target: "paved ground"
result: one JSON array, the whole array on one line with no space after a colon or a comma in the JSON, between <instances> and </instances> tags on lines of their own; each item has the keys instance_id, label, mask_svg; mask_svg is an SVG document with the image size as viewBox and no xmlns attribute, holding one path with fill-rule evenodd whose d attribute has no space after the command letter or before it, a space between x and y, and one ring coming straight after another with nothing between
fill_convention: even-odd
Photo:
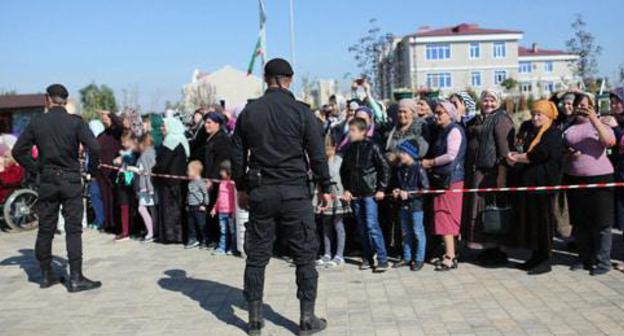
<instances>
[{"instance_id":1,"label":"paved ground","mask_svg":"<svg viewBox=\"0 0 624 336\"><path fill-rule=\"evenodd\" d=\"M0 234L0 336L23 335L242 335L246 316L242 294L243 260L232 257L214 257L204 250L184 251L180 246L142 245L133 241L114 243L110 237L92 232L85 233L86 267L88 275L105 283L98 291L69 295L61 285L41 291L35 282L39 277L32 250L34 233ZM433 271L431 266L416 274L404 269L391 271L382 275L361 272L353 265L321 272L318 306L318 314L329 317L330 327L324 335L560 335L624 335L624 274L615 271L598 279L581 272L570 272L565 265L557 265L553 273L539 277L531 277L514 268L486 269L464 262L458 271L442 274ZM266 299L268 307L266 335L292 335L298 319L298 303L295 298L294 269L282 261L274 259L268 269ZM57 256L65 256L62 240L57 238L54 251ZM58 258L59 267L65 265L65 259ZM564 256L558 260L567 261Z\"/></svg>"}]
</instances>

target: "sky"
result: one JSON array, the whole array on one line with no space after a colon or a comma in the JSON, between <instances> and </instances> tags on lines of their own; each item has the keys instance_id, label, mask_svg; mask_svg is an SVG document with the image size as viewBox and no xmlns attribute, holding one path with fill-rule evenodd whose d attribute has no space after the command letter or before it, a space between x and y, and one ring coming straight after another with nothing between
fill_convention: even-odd
<instances>
[{"instance_id":1,"label":"sky","mask_svg":"<svg viewBox=\"0 0 624 336\"><path fill-rule=\"evenodd\" d=\"M180 100L182 86L190 81L194 69L211 72L227 64L246 71L258 34L258 0L182 0L176 1L154 0L68 0L58 1L36 0L0 0L0 91L14 90L20 93L42 92L49 83L63 82L74 96L78 97L78 90L92 82L109 85L115 90L118 102L122 102L123 90L135 93L143 110L162 110L166 100L175 101ZM365 34L370 25L368 20L375 17L381 30L399 36L417 31L420 26L445 27L465 22L476 23L485 28L524 30L524 46L537 41L542 48L564 49L566 40L572 36L570 25L577 13L582 14L588 23L588 27L604 50L599 60L599 74L614 78L619 65L624 63L624 42L619 28L624 17L624 1L620 0L512 0L441 0L433 1L411 0L294 0L295 26L295 76L328 79L341 79L348 73L359 73L347 48ZM267 15L267 56L289 58L289 0L265 0ZM256 74L262 73L257 66Z\"/></svg>"}]
</instances>

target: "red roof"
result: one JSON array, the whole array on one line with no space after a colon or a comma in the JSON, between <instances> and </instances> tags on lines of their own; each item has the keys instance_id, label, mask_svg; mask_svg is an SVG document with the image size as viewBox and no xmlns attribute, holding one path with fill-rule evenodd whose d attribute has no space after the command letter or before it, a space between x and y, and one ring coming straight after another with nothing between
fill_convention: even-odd
<instances>
[{"instance_id":1,"label":"red roof","mask_svg":"<svg viewBox=\"0 0 624 336\"><path fill-rule=\"evenodd\" d=\"M45 106L45 94L23 94L21 95L0 95L0 109L18 109L22 108L43 107Z\"/></svg>"},{"instance_id":2,"label":"red roof","mask_svg":"<svg viewBox=\"0 0 624 336\"><path fill-rule=\"evenodd\" d=\"M498 34L521 34L522 31L507 30L495 29L490 29L480 28L478 24L473 24L463 23L456 26L448 27L437 29L428 29L428 27L423 28L418 31L415 35L417 37L425 37L448 36L471 35Z\"/></svg>"},{"instance_id":3,"label":"red roof","mask_svg":"<svg viewBox=\"0 0 624 336\"><path fill-rule=\"evenodd\" d=\"M538 48L528 48L520 46L518 49L518 55L519 57L542 56L549 56L568 55L572 55L572 54L564 51L558 50L550 50Z\"/></svg>"}]
</instances>

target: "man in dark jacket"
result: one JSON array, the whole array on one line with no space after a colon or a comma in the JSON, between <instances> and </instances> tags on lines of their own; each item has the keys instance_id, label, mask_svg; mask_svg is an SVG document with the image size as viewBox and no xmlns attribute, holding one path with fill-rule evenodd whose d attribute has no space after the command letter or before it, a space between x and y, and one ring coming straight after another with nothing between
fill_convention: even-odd
<instances>
[{"instance_id":1,"label":"man in dark jacket","mask_svg":"<svg viewBox=\"0 0 624 336\"><path fill-rule=\"evenodd\" d=\"M315 267L315 262L318 246L311 196L307 186L308 173L311 168L317 183L322 187L325 204L329 203L331 182L318 121L307 105L296 100L288 89L292 81L293 72L289 63L282 59L273 59L265 65L265 80L269 87L262 98L249 102L239 116L232 141L232 174L239 191L238 200L241 207L246 208L249 201L250 216L245 237L246 266L244 281L244 293L249 305L249 335L260 335L263 326L262 307L265 268L271 258L277 225L291 250L297 268L296 272L298 289L297 294L301 307L300 335L310 335L326 328L326 321L315 316L314 309L317 292L318 274Z\"/></svg>"},{"instance_id":2,"label":"man in dark jacket","mask_svg":"<svg viewBox=\"0 0 624 336\"><path fill-rule=\"evenodd\" d=\"M70 292L74 292L99 288L101 283L87 279L82 273L82 225L83 207L79 153L79 145L83 144L90 154L92 171L97 167L100 148L98 143L86 124L80 117L68 114L65 108L68 96L67 90L60 83L47 87L46 104L49 111L31 121L14 146L13 156L28 172L40 175L39 196L37 210L39 218L39 228L35 248L35 253L41 267L42 275L41 288L46 288L62 281L52 271L52 241L58 220L59 211L61 205L65 222L66 240L70 270L70 277L67 287ZM33 160L32 149L36 145L39 153L37 161Z\"/></svg>"},{"instance_id":3,"label":"man in dark jacket","mask_svg":"<svg viewBox=\"0 0 624 336\"><path fill-rule=\"evenodd\" d=\"M390 168L379 147L371 140L366 137L368 127L365 119L355 118L349 124L349 135L351 143L345 154L340 171L341 178L345 192L344 197L345 201L351 202L360 235L363 257L360 269L365 270L374 266L373 255L377 253L378 265L373 269L377 272L385 272L388 268L388 258L384 238L378 220L378 210L377 201L384 200L384 194L387 189L390 176Z\"/></svg>"}]
</instances>

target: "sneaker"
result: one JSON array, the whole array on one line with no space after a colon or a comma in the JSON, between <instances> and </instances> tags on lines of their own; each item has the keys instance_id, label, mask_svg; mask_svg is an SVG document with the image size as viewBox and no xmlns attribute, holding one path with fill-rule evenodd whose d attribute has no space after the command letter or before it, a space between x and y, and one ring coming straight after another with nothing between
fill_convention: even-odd
<instances>
[{"instance_id":1,"label":"sneaker","mask_svg":"<svg viewBox=\"0 0 624 336\"><path fill-rule=\"evenodd\" d=\"M193 249L199 247L200 243L196 241L194 242L189 243L183 247L186 249Z\"/></svg>"},{"instance_id":2,"label":"sneaker","mask_svg":"<svg viewBox=\"0 0 624 336\"><path fill-rule=\"evenodd\" d=\"M414 272L420 271L423 267L424 265L424 261L415 261L411 263L410 264L410 270Z\"/></svg>"},{"instance_id":3,"label":"sneaker","mask_svg":"<svg viewBox=\"0 0 624 336\"><path fill-rule=\"evenodd\" d=\"M147 237L145 238L140 242L144 244L152 243L154 242L154 238L152 237Z\"/></svg>"},{"instance_id":4,"label":"sneaker","mask_svg":"<svg viewBox=\"0 0 624 336\"><path fill-rule=\"evenodd\" d=\"M233 255L233 252L231 250L227 250L229 251L226 251L226 255L231 256Z\"/></svg>"},{"instance_id":5,"label":"sneaker","mask_svg":"<svg viewBox=\"0 0 624 336\"><path fill-rule=\"evenodd\" d=\"M369 260L363 259L361 263L360 262L359 270L367 270L371 269L371 264Z\"/></svg>"},{"instance_id":6,"label":"sneaker","mask_svg":"<svg viewBox=\"0 0 624 336\"><path fill-rule=\"evenodd\" d=\"M400 260L400 261L393 264L392 268L402 268L407 266L411 264L404 260Z\"/></svg>"},{"instance_id":7,"label":"sneaker","mask_svg":"<svg viewBox=\"0 0 624 336\"><path fill-rule=\"evenodd\" d=\"M340 257L334 257L332 260L327 263L326 262L326 267L331 268L337 267L342 265L344 263L344 259Z\"/></svg>"},{"instance_id":8,"label":"sneaker","mask_svg":"<svg viewBox=\"0 0 624 336\"><path fill-rule=\"evenodd\" d=\"M129 236L123 235L117 235L116 237L115 235L114 241L117 242L128 241L130 239Z\"/></svg>"},{"instance_id":9,"label":"sneaker","mask_svg":"<svg viewBox=\"0 0 624 336\"><path fill-rule=\"evenodd\" d=\"M323 266L332 260L331 256L325 255L324 256L316 261L316 265L319 266Z\"/></svg>"},{"instance_id":10,"label":"sneaker","mask_svg":"<svg viewBox=\"0 0 624 336\"><path fill-rule=\"evenodd\" d=\"M219 249L215 249L211 254L215 256L222 256L226 255L226 252L223 250Z\"/></svg>"},{"instance_id":11,"label":"sneaker","mask_svg":"<svg viewBox=\"0 0 624 336\"><path fill-rule=\"evenodd\" d=\"M590 271L590 275L595 276L600 276L606 274L610 271L610 269L602 267L596 267Z\"/></svg>"},{"instance_id":12,"label":"sneaker","mask_svg":"<svg viewBox=\"0 0 624 336\"><path fill-rule=\"evenodd\" d=\"M377 273L382 273L386 272L389 268L389 265L387 261L383 262L378 262L378 265L374 268L374 272Z\"/></svg>"}]
</instances>

